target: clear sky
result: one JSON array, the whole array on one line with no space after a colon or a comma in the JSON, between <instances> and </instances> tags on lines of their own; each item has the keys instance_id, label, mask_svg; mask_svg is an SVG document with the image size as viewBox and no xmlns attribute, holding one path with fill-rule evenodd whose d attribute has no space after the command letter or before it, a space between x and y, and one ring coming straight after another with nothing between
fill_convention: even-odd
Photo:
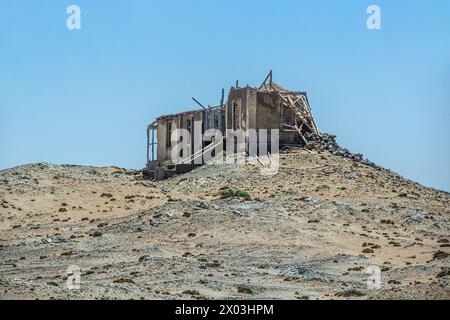
<instances>
[{"instance_id":1,"label":"clear sky","mask_svg":"<svg viewBox=\"0 0 450 320\"><path fill-rule=\"evenodd\" d=\"M86 0L0 0L0 169L32 162L42 162L119 166L140 169L146 164L146 125L159 115L197 108L191 97L195 96L204 104L218 104L222 86L228 90L238 78L242 85L258 86L271 68L274 73L274 80L288 88L307 91L319 129L338 135L339 143L354 152L361 152L371 160L425 185L450 191L450 1L380 0L303 1L235 0L218 1ZM371 3L381 7L382 30L367 30L367 8ZM67 8L71 3L81 7L81 30L70 30L66 28Z\"/></svg>"}]
</instances>

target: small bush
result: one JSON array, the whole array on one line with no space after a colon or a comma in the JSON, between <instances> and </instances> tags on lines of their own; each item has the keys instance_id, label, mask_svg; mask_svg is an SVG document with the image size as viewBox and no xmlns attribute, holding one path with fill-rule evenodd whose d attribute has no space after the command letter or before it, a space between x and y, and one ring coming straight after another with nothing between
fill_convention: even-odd
<instances>
[{"instance_id":1,"label":"small bush","mask_svg":"<svg viewBox=\"0 0 450 320\"><path fill-rule=\"evenodd\" d=\"M222 199L236 197L240 198L244 198L246 200L250 200L251 198L251 194L247 191L240 189L236 189L226 186L221 188L220 187L219 194Z\"/></svg>"},{"instance_id":2,"label":"small bush","mask_svg":"<svg viewBox=\"0 0 450 320\"><path fill-rule=\"evenodd\" d=\"M234 197L235 195L235 190L229 187L225 187L220 189L219 194L222 199Z\"/></svg>"},{"instance_id":3,"label":"small bush","mask_svg":"<svg viewBox=\"0 0 450 320\"><path fill-rule=\"evenodd\" d=\"M251 198L251 197L250 193L244 190L238 189L237 191L236 189L235 196L236 196L240 198L244 198L246 200L250 200Z\"/></svg>"}]
</instances>

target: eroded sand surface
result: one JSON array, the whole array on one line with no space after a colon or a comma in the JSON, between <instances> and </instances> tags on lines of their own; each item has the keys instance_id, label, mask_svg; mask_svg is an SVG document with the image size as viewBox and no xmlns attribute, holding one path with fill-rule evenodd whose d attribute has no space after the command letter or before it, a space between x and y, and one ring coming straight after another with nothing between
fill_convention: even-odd
<instances>
[{"instance_id":1,"label":"eroded sand surface","mask_svg":"<svg viewBox=\"0 0 450 320\"><path fill-rule=\"evenodd\" d=\"M450 197L448 193L427 188L407 180L392 172L331 154L295 150L281 155L281 168L276 176L261 176L259 164L238 166L205 165L189 173L163 181L144 181L139 175L122 169L36 164L0 171L0 298L55 299L177 299L181 298L236 299L347 299L450 299L449 240ZM368 290L366 269L374 264L382 269L382 290ZM78 265L82 270L80 290L69 290L66 285L67 267ZM226 186L251 192L251 201L240 198L221 199L217 192Z\"/></svg>"}]
</instances>

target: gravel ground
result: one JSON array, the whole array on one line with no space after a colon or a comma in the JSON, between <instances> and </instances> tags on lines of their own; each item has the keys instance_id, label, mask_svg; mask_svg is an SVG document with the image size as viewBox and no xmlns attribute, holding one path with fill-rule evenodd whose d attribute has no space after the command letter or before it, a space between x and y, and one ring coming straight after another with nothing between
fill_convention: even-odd
<instances>
[{"instance_id":1,"label":"gravel ground","mask_svg":"<svg viewBox=\"0 0 450 320\"><path fill-rule=\"evenodd\" d=\"M259 163L240 165L209 164L188 173L162 181L145 181L138 173L119 168L100 168L77 166L62 166L40 163L0 171L0 297L4 299L311 299L449 299L449 203L450 197L448 193L419 185L357 156L344 154L326 149L292 149L281 154L278 174L270 176L261 175ZM70 265L81 269L81 287L77 290L68 290L66 282ZM378 266L381 271L381 290L368 289L368 266ZM224 198L223 191L231 189L251 196Z\"/></svg>"}]
</instances>

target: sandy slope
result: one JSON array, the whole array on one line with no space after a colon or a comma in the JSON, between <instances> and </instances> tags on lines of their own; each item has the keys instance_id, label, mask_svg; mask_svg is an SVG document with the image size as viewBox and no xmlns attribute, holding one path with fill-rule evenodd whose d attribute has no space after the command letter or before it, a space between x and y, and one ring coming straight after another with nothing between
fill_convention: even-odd
<instances>
[{"instance_id":1,"label":"sandy slope","mask_svg":"<svg viewBox=\"0 0 450 320\"><path fill-rule=\"evenodd\" d=\"M129 298L140 299L221 298L340 299L349 298L372 299L393 299L450 298L449 277L449 194L428 188L404 179L395 173L325 152L320 153L297 150L281 154L281 168L276 176L261 176L259 164L235 166L206 165L184 175L157 182L143 181L140 176L122 169L36 164L0 171L0 298L64 298ZM366 268L377 264L382 270L382 290L368 290ZM66 286L67 268L75 264L82 269L81 290L68 290ZM221 199L218 195L219 189L227 186L251 192L252 200L235 198Z\"/></svg>"}]
</instances>

